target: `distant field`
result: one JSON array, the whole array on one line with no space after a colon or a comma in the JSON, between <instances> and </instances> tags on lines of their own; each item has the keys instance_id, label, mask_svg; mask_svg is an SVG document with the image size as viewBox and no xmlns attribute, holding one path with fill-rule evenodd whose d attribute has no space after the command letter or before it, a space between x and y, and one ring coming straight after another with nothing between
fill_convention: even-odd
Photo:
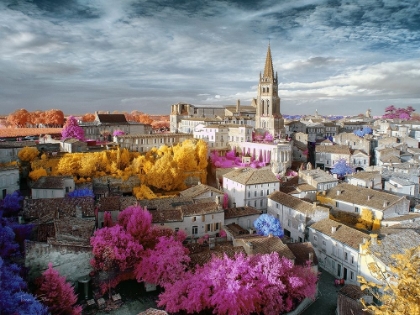
<instances>
[{"instance_id":1,"label":"distant field","mask_svg":"<svg viewBox=\"0 0 420 315\"><path fill-rule=\"evenodd\" d=\"M62 128L1 128L0 131L0 138L15 137L36 136L48 134L60 134L62 130Z\"/></svg>"}]
</instances>

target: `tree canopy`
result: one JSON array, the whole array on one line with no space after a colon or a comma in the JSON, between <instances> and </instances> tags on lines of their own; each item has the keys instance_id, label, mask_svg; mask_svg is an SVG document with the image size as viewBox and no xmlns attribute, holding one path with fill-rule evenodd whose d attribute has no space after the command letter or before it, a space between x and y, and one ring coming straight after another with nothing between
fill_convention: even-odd
<instances>
[{"instance_id":1,"label":"tree canopy","mask_svg":"<svg viewBox=\"0 0 420 315\"><path fill-rule=\"evenodd\" d=\"M394 255L393 257L396 263L390 266L389 272L385 272L375 263L370 264L369 269L374 277L379 280L379 284L366 281L364 278L357 279L362 283L361 290L367 289L381 302L377 305L366 305L366 308L371 311L374 315L403 315L420 314L420 288L417 281L420 277L420 246L406 250L403 254Z\"/></svg>"}]
</instances>

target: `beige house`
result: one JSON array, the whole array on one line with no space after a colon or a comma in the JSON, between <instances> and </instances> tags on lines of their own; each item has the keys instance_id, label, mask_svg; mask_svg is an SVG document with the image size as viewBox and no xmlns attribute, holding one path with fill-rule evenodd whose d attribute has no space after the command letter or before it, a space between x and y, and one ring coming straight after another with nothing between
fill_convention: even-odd
<instances>
[{"instance_id":1,"label":"beige house","mask_svg":"<svg viewBox=\"0 0 420 315\"><path fill-rule=\"evenodd\" d=\"M164 145L169 146L173 146L184 141L185 140L193 138L192 134L172 133L154 133L152 134L133 134L118 136L114 136L114 142L118 143L121 148L125 148L131 151L143 152L147 152L154 147L158 148Z\"/></svg>"},{"instance_id":2,"label":"beige house","mask_svg":"<svg viewBox=\"0 0 420 315\"><path fill-rule=\"evenodd\" d=\"M334 187L338 185L338 179L334 177L330 174L318 168L316 169L299 170L299 183L306 183L316 188L317 192L325 191Z\"/></svg>"},{"instance_id":3,"label":"beige house","mask_svg":"<svg viewBox=\"0 0 420 315\"><path fill-rule=\"evenodd\" d=\"M126 134L141 134L150 133L152 130L151 125L142 124L137 122L127 121L124 114L99 114L95 111L95 120L92 122L79 122L79 126L84 130L84 134L86 139L100 140L111 140L113 135L114 131L119 130L123 131Z\"/></svg>"},{"instance_id":4,"label":"beige house","mask_svg":"<svg viewBox=\"0 0 420 315\"><path fill-rule=\"evenodd\" d=\"M307 227L313 223L329 217L329 208L327 207L321 206L316 203L311 203L279 191L276 191L268 196L268 200L267 213L277 218L284 230L284 235L290 238L292 242L305 242L308 238L307 231Z\"/></svg>"},{"instance_id":5,"label":"beige house","mask_svg":"<svg viewBox=\"0 0 420 315\"><path fill-rule=\"evenodd\" d=\"M350 176L347 177L347 182L352 185L362 187L376 189L382 189L382 177L379 171L361 171L356 173L355 173Z\"/></svg>"}]
</instances>

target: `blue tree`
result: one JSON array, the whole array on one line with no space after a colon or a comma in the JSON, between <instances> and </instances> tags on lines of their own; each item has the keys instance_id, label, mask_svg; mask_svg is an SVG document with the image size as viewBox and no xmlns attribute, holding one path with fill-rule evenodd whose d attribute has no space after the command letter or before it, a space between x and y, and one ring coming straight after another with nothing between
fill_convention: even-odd
<instances>
[{"instance_id":1,"label":"blue tree","mask_svg":"<svg viewBox=\"0 0 420 315\"><path fill-rule=\"evenodd\" d=\"M266 236L270 235L270 234L274 236L281 237L285 234L278 219L273 216L266 214L261 214L254 222L254 226L257 231L258 234Z\"/></svg>"},{"instance_id":2,"label":"blue tree","mask_svg":"<svg viewBox=\"0 0 420 315\"><path fill-rule=\"evenodd\" d=\"M334 164L332 170L331 168L331 173L333 174L337 174L338 177L341 178L348 174L352 174L354 171L352 167L348 165L345 159L340 159Z\"/></svg>"},{"instance_id":3,"label":"blue tree","mask_svg":"<svg viewBox=\"0 0 420 315\"><path fill-rule=\"evenodd\" d=\"M362 129L356 130L355 129L354 134L360 137L363 137L367 134L371 134L373 133L373 129L369 127L363 127Z\"/></svg>"},{"instance_id":4,"label":"blue tree","mask_svg":"<svg viewBox=\"0 0 420 315\"><path fill-rule=\"evenodd\" d=\"M83 197L94 197L94 194L92 190L87 188L82 188L80 189L76 189L73 191L68 193L67 196L72 198Z\"/></svg>"}]
</instances>

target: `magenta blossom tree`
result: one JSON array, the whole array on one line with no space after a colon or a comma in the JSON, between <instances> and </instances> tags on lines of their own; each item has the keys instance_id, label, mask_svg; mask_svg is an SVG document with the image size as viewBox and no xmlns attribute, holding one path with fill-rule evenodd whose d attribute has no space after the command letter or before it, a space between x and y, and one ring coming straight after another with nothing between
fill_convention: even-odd
<instances>
[{"instance_id":1,"label":"magenta blossom tree","mask_svg":"<svg viewBox=\"0 0 420 315\"><path fill-rule=\"evenodd\" d=\"M62 135L62 139L75 138L81 141L85 140L84 139L84 129L79 126L75 117L74 116L70 116L67 120L63 128L61 133Z\"/></svg>"},{"instance_id":2,"label":"magenta blossom tree","mask_svg":"<svg viewBox=\"0 0 420 315\"><path fill-rule=\"evenodd\" d=\"M292 310L304 297L315 298L317 275L308 267L303 268L294 266L292 261L285 258L280 258L276 252L271 254L248 256L240 254L231 259L225 254L223 258L213 257L211 261L193 271L186 272L184 277L165 287L165 291L160 295L158 305L164 307L167 312L175 312L198 313L202 311L210 311L215 314L278 314Z\"/></svg>"},{"instance_id":3,"label":"magenta blossom tree","mask_svg":"<svg viewBox=\"0 0 420 315\"><path fill-rule=\"evenodd\" d=\"M60 275L57 270L52 268L52 263L48 263L48 268L37 281L38 285L37 295L48 308L51 315L67 314L72 315L82 315L82 308L80 305L76 305L77 301L77 297L71 285L66 282L66 278Z\"/></svg>"},{"instance_id":4,"label":"magenta blossom tree","mask_svg":"<svg viewBox=\"0 0 420 315\"><path fill-rule=\"evenodd\" d=\"M145 251L135 269L136 278L139 282L144 281L165 287L167 285L173 283L181 278L184 274L190 260L188 255L189 251L173 236L169 237L164 236L159 238L157 245L152 249L148 249Z\"/></svg>"}]
</instances>

